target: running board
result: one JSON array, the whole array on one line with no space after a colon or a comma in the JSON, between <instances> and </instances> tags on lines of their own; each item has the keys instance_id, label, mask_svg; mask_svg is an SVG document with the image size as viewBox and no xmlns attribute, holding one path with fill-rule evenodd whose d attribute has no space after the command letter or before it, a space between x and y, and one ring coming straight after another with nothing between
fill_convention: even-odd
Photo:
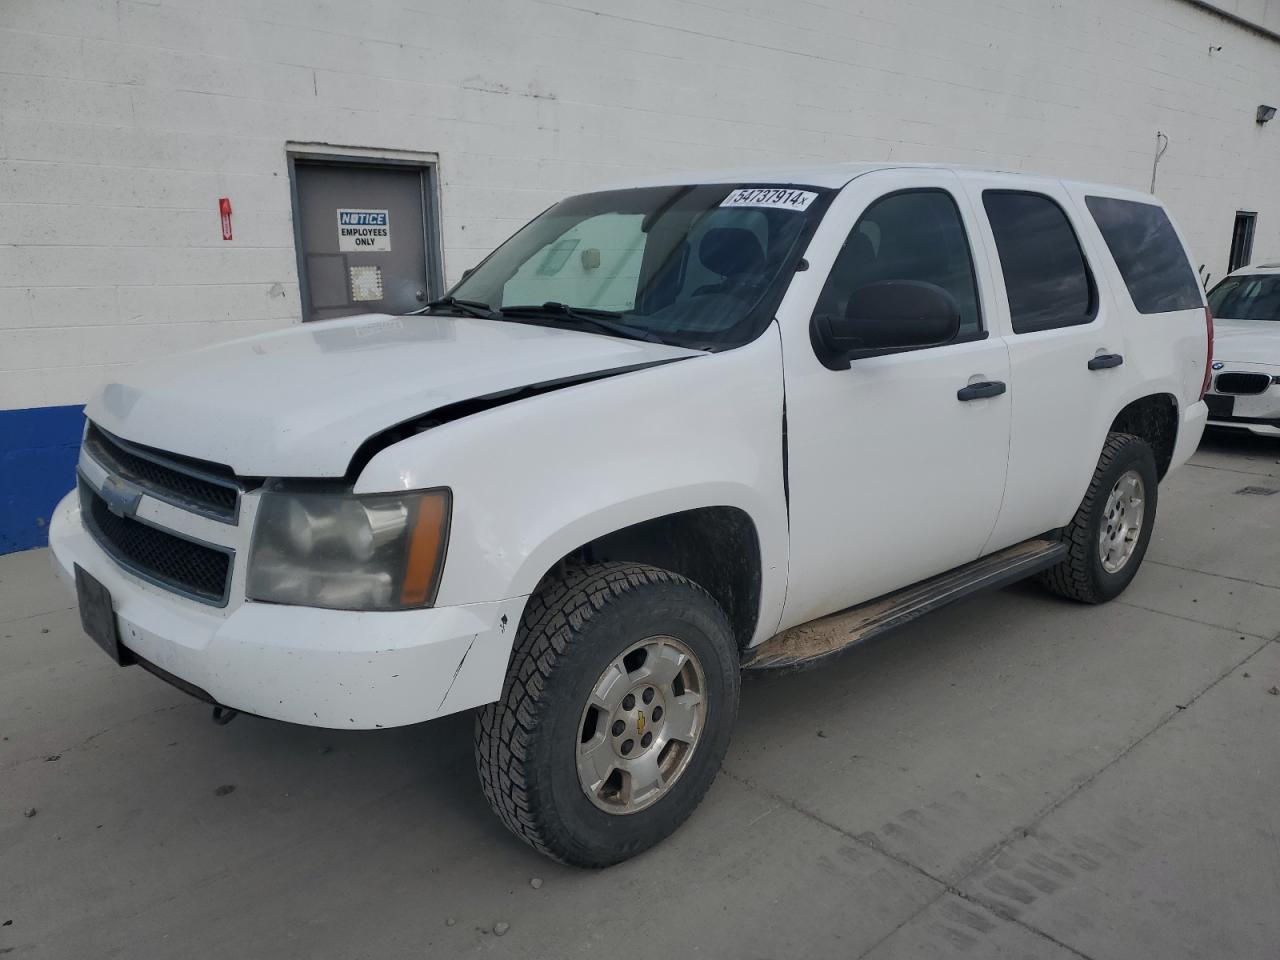
<instances>
[{"instance_id":1,"label":"running board","mask_svg":"<svg viewBox=\"0 0 1280 960\"><path fill-rule=\"evenodd\" d=\"M868 602L785 630L747 652L742 669L755 672L784 672L810 668L871 639L910 622L927 613L982 590L1005 586L1055 565L1068 553L1062 542L1046 539L1034 539L1020 543L938 576Z\"/></svg>"}]
</instances>

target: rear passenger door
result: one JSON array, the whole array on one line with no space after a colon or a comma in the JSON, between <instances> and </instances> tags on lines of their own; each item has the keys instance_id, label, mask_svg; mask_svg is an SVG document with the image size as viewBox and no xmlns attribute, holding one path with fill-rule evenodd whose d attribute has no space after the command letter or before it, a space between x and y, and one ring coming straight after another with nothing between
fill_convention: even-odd
<instances>
[{"instance_id":1,"label":"rear passenger door","mask_svg":"<svg viewBox=\"0 0 1280 960\"><path fill-rule=\"evenodd\" d=\"M1009 351L1012 414L1009 463L1003 504L986 553L1068 523L1082 499L1123 392L1123 327L1099 284L1103 282L1084 241L1076 209L1062 186L1055 181L961 173L973 206L984 214L982 228L993 254L997 301Z\"/></svg>"}]
</instances>

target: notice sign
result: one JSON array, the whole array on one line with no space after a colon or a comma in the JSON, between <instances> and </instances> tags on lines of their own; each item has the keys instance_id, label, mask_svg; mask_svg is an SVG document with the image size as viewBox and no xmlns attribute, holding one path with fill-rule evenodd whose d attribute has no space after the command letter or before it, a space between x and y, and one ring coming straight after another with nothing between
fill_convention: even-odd
<instances>
[{"instance_id":1,"label":"notice sign","mask_svg":"<svg viewBox=\"0 0 1280 960\"><path fill-rule=\"evenodd\" d=\"M389 252L391 248L389 220L389 211L384 209L348 209L338 208L337 212L339 252Z\"/></svg>"}]
</instances>

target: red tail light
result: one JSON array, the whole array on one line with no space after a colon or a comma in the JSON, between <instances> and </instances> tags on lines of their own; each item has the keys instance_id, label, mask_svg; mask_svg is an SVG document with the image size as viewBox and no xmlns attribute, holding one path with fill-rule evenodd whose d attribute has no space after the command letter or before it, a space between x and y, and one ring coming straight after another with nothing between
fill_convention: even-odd
<instances>
[{"instance_id":1,"label":"red tail light","mask_svg":"<svg viewBox=\"0 0 1280 960\"><path fill-rule=\"evenodd\" d=\"M1214 331L1213 318L1210 307L1205 305L1205 315L1207 338L1207 349L1203 381L1200 395L1202 400L1209 389L1212 381L1212 366L1214 349Z\"/></svg>"}]
</instances>

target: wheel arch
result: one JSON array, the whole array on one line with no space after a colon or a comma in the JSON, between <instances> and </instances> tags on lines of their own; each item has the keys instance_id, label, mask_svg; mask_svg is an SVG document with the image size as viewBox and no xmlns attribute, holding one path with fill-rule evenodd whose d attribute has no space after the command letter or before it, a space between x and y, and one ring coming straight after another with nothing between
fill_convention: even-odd
<instances>
[{"instance_id":1,"label":"wheel arch","mask_svg":"<svg viewBox=\"0 0 1280 960\"><path fill-rule=\"evenodd\" d=\"M750 513L738 506L713 505L673 511L600 533L562 553L541 571L534 593L569 564L588 564L617 561L649 564L684 576L701 586L717 601L728 618L740 650L748 647L760 624L764 586L764 566L760 533Z\"/></svg>"},{"instance_id":2,"label":"wheel arch","mask_svg":"<svg viewBox=\"0 0 1280 960\"><path fill-rule=\"evenodd\" d=\"M1152 449L1155 457L1158 479L1163 479L1171 464L1176 446L1179 424L1179 410L1177 398L1171 393L1153 393L1132 400L1116 415L1107 433L1125 433L1134 435L1145 441Z\"/></svg>"}]
</instances>

